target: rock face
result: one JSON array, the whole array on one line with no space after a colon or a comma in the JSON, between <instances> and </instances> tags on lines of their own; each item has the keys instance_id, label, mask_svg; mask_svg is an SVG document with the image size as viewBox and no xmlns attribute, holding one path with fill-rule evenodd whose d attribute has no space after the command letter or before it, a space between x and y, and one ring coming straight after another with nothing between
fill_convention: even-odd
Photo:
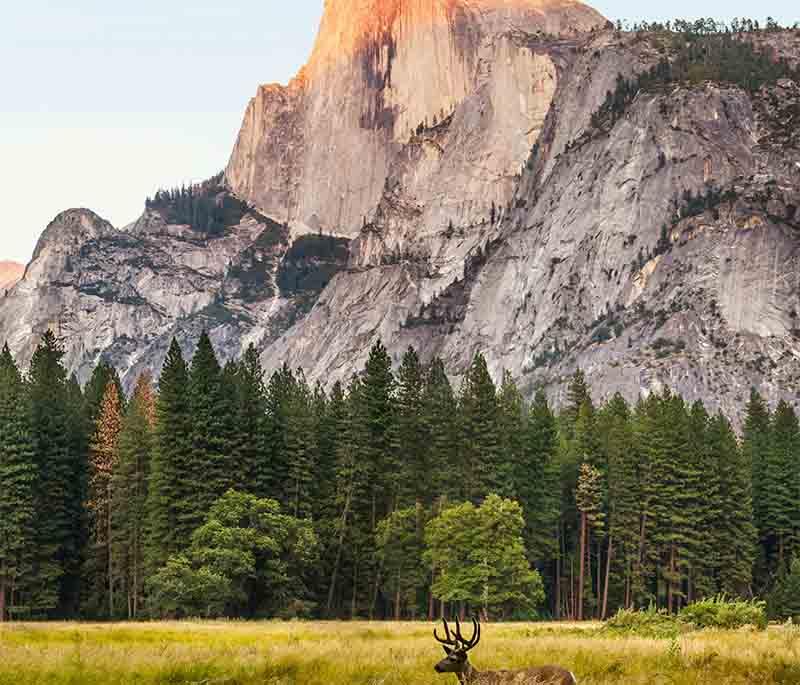
<instances>
[{"instance_id":1,"label":"rock face","mask_svg":"<svg viewBox=\"0 0 800 685\"><path fill-rule=\"evenodd\" d=\"M708 81L640 92L613 121L596 118L619 75L630 78L655 66L664 54L641 36L615 33L597 13L581 3L553 0L328 0L318 40L308 64L289 86L262 86L249 106L225 176L196 189L224 218L212 230L173 198L150 204L138 222L119 231L85 209L65 212L47 228L23 279L0 302L0 333L25 365L32 352L33 335L54 326L66 342L68 364L83 380L100 358L117 364L129 386L143 368L158 371L171 336L189 345L206 327L224 360L236 356L251 342L261 350L267 369L286 361L327 384L361 369L372 343L380 336L397 360L409 344L427 359L440 354L456 378L480 350L497 376L511 370L528 393L543 383L556 401L574 368L583 367L599 399L619 390L629 398L667 386L736 415L753 384L774 401L800 382L800 84L785 79L754 93ZM758 37L759 48L798 63L800 35L790 31Z\"/></svg>"},{"instance_id":2,"label":"rock face","mask_svg":"<svg viewBox=\"0 0 800 685\"><path fill-rule=\"evenodd\" d=\"M20 279L24 273L25 267L21 264L9 261L0 261L0 293L14 286Z\"/></svg>"},{"instance_id":3,"label":"rock face","mask_svg":"<svg viewBox=\"0 0 800 685\"><path fill-rule=\"evenodd\" d=\"M451 120L449 140L455 147L425 148L426 163L415 181L420 214L412 216L407 228L470 222L487 212L492 201L501 204L513 193L514 180L540 130L556 87L557 74L552 56L535 45L542 36L570 36L605 25L605 19L582 3L558 0L327 0L320 32L309 63L289 86L264 85L251 102L226 173L231 189L239 196L302 232L309 229L353 237L374 217L392 164L419 127ZM434 173L448 178L447 187L430 187Z\"/></svg>"}]
</instances>

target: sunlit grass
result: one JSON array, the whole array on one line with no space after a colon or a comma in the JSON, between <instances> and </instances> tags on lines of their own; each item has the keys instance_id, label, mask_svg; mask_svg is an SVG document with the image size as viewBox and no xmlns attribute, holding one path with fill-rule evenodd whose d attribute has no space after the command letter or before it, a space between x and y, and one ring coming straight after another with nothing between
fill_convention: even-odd
<instances>
[{"instance_id":1,"label":"sunlit grass","mask_svg":"<svg viewBox=\"0 0 800 685\"><path fill-rule=\"evenodd\" d=\"M341 685L457 685L454 676L437 676L431 667L442 657L441 649L432 639L431 626L419 623L282 623L192 622L135 624L12 624L0 628L0 683L4 685L104 683L235 685L268 684ZM491 624L484 627L483 638L472 659L478 669L513 668L556 663L573 670L582 684L671 684L678 685L763 684L800 685L800 631L777 627L764 632L742 631L714 631L690 633L673 640L604 637L596 624Z\"/></svg>"}]
</instances>

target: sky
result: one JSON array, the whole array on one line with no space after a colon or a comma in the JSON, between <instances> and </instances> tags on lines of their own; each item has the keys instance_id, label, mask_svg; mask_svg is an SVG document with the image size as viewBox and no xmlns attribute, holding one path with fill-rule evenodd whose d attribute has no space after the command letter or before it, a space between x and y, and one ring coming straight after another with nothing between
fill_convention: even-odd
<instances>
[{"instance_id":1,"label":"sky","mask_svg":"<svg viewBox=\"0 0 800 685\"><path fill-rule=\"evenodd\" d=\"M73 207L88 207L120 228L141 214L145 198L159 188L206 179L226 167L247 102L261 83L288 81L308 57L322 12L323 0L193 0L138 0L132 4L101 0L28 0L5 5L0 26L0 196L3 206L0 228L0 258L27 262L41 232L58 212ZM753 3L740 0L674 0L668 4L627 0L599 0L590 3L610 19L649 20L711 16L725 20L735 16L774 17L787 24L800 20L796 0L764 0L754 16Z\"/></svg>"}]
</instances>

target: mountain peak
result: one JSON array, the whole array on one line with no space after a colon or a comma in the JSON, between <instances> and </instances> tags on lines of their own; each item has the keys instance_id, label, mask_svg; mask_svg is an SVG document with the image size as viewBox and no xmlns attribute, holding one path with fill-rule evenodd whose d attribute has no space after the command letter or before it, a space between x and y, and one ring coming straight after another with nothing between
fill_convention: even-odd
<instances>
[{"instance_id":1,"label":"mountain peak","mask_svg":"<svg viewBox=\"0 0 800 685\"><path fill-rule=\"evenodd\" d=\"M106 232L113 231L114 227L91 210L84 208L72 208L59 213L50 223L42 234L36 247L33 257L34 261L39 257L46 246L55 242L68 246L72 244L78 244L97 237Z\"/></svg>"}]
</instances>

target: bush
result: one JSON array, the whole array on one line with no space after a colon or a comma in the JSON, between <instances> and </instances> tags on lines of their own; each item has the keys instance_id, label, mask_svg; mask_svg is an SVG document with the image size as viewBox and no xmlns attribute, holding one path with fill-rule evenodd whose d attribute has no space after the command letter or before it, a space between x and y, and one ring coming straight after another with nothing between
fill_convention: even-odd
<instances>
[{"instance_id":1,"label":"bush","mask_svg":"<svg viewBox=\"0 0 800 685\"><path fill-rule=\"evenodd\" d=\"M680 631L681 627L675 618L662 609L657 608L651 604L649 608L645 610L620 609L617 614L606 622L603 631L621 635L635 635L644 637L663 638L675 637Z\"/></svg>"},{"instance_id":2,"label":"bush","mask_svg":"<svg viewBox=\"0 0 800 685\"><path fill-rule=\"evenodd\" d=\"M762 630L766 629L768 623L765 602L760 601L731 600L721 595L688 605L681 610L678 619L681 623L689 625L699 629L711 628L724 629L735 629L747 626L752 626Z\"/></svg>"}]
</instances>

